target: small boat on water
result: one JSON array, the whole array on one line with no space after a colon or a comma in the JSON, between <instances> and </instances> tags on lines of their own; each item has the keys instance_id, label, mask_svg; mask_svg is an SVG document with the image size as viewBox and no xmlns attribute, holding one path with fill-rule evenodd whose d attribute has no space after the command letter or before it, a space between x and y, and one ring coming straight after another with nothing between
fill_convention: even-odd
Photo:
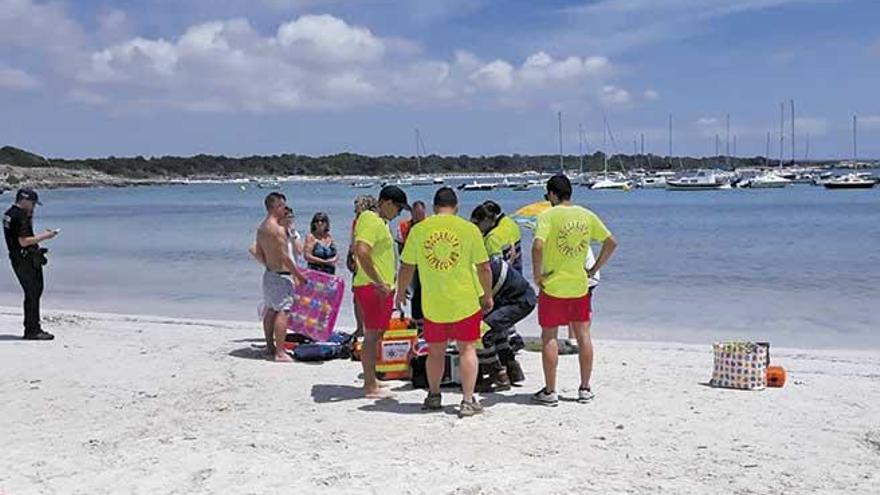
<instances>
[{"instance_id":1,"label":"small boat on water","mask_svg":"<svg viewBox=\"0 0 880 495\"><path fill-rule=\"evenodd\" d=\"M403 177L401 180L408 183L413 186L431 186L436 184L436 179L434 178L423 176L411 176L407 177Z\"/></svg>"},{"instance_id":2,"label":"small boat on water","mask_svg":"<svg viewBox=\"0 0 880 495\"><path fill-rule=\"evenodd\" d=\"M701 191L718 190L722 188L726 183L718 178L716 174L712 172L704 170L698 170L695 174L683 175L669 179L668 178L666 188L671 191Z\"/></svg>"},{"instance_id":3,"label":"small boat on water","mask_svg":"<svg viewBox=\"0 0 880 495\"><path fill-rule=\"evenodd\" d=\"M475 181L475 182L462 184L458 186L458 190L469 191L489 191L495 189L497 186L497 184L491 183L482 183Z\"/></svg>"},{"instance_id":4,"label":"small boat on water","mask_svg":"<svg viewBox=\"0 0 880 495\"><path fill-rule=\"evenodd\" d=\"M406 187L414 185L413 181L404 178L400 178L395 180L389 180L385 181L380 185L383 187L387 186L392 185L400 187Z\"/></svg>"},{"instance_id":5,"label":"small boat on water","mask_svg":"<svg viewBox=\"0 0 880 495\"><path fill-rule=\"evenodd\" d=\"M748 181L748 187L755 189L780 188L784 188L791 184L791 180L785 178L771 171L768 171L753 178Z\"/></svg>"},{"instance_id":6,"label":"small boat on water","mask_svg":"<svg viewBox=\"0 0 880 495\"><path fill-rule=\"evenodd\" d=\"M821 184L827 189L872 189L877 183L877 179L869 174L864 173L851 173L826 180ZM853 156L852 163L857 165L857 118L854 114L853 119Z\"/></svg>"},{"instance_id":7,"label":"small boat on water","mask_svg":"<svg viewBox=\"0 0 880 495\"><path fill-rule=\"evenodd\" d=\"M512 186L512 190L517 191L527 191L535 189L541 189L545 187L545 183L541 181L537 180L529 180L529 181Z\"/></svg>"},{"instance_id":8,"label":"small boat on water","mask_svg":"<svg viewBox=\"0 0 880 495\"><path fill-rule=\"evenodd\" d=\"M638 183L638 187L645 189L665 189L667 184L667 180L665 177L655 176L644 176Z\"/></svg>"},{"instance_id":9,"label":"small boat on water","mask_svg":"<svg viewBox=\"0 0 880 495\"><path fill-rule=\"evenodd\" d=\"M261 189L276 189L280 187L280 183L276 181L265 181L263 182L259 182L257 183L257 187Z\"/></svg>"},{"instance_id":10,"label":"small boat on water","mask_svg":"<svg viewBox=\"0 0 880 495\"><path fill-rule=\"evenodd\" d=\"M827 189L871 189L877 184L877 180L872 177L861 174L852 173L833 178L825 181L821 184Z\"/></svg>"},{"instance_id":11,"label":"small boat on water","mask_svg":"<svg viewBox=\"0 0 880 495\"><path fill-rule=\"evenodd\" d=\"M614 179L606 176L597 181L590 186L590 190L618 190L627 191L633 187L630 182L626 180Z\"/></svg>"},{"instance_id":12,"label":"small boat on water","mask_svg":"<svg viewBox=\"0 0 880 495\"><path fill-rule=\"evenodd\" d=\"M375 183L373 182L355 182L350 185L351 188L358 189L369 189L374 187Z\"/></svg>"}]
</instances>

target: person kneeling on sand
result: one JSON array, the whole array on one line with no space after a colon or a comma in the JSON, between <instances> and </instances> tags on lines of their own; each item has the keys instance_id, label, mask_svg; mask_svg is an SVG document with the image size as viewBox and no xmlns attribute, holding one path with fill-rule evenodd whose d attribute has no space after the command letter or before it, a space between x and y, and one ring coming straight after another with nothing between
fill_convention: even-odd
<instances>
[{"instance_id":1,"label":"person kneeling on sand","mask_svg":"<svg viewBox=\"0 0 880 495\"><path fill-rule=\"evenodd\" d=\"M594 398L590 383L593 361L593 350L589 327L591 316L590 295L588 291L588 281L591 275L585 268L590 241L602 242L602 247L592 271L598 271L608 262L617 245L616 240L597 215L571 202L572 189L570 180L563 175L556 175L548 181L546 198L553 206L538 216L532 249L534 282L541 290L538 302L538 318L542 331L542 357L545 381L545 387L533 395L532 400L541 405L558 406L558 395L556 391L556 373L558 362L558 349L557 334L559 325L567 325L574 333L578 343L580 372L578 402L588 402Z\"/></svg>"},{"instance_id":2,"label":"person kneeling on sand","mask_svg":"<svg viewBox=\"0 0 880 495\"><path fill-rule=\"evenodd\" d=\"M515 358L515 352L510 343L510 337L515 331L515 325L529 315L536 308L537 298L535 292L527 280L500 256L492 256L490 262L492 273L493 310L484 316L484 321L490 329L482 336L483 349L478 351L479 367L476 391L481 392L496 392L510 389L511 385L525 380L522 368Z\"/></svg>"},{"instance_id":3,"label":"person kneeling on sand","mask_svg":"<svg viewBox=\"0 0 880 495\"><path fill-rule=\"evenodd\" d=\"M286 197L277 191L266 196L264 204L268 214L257 230L254 256L266 269L263 275L262 284L265 311L263 317L263 326L268 352L273 354L276 362L288 362L293 361L283 348L287 331L289 312L293 302L293 292L294 284L304 284L306 279L292 258L288 245L288 232L284 225L287 214Z\"/></svg>"},{"instance_id":4,"label":"person kneeling on sand","mask_svg":"<svg viewBox=\"0 0 880 495\"><path fill-rule=\"evenodd\" d=\"M476 342L480 338L481 312L490 312L493 306L491 276L488 255L477 227L457 215L458 200L452 188L442 187L436 193L434 199L434 215L414 226L410 232L402 254L396 301L398 308L406 305L406 291L417 267L422 285L422 300L424 316L424 337L429 347L426 369L430 390L422 409L433 411L442 409L440 386L444 369L446 348L450 339L456 340L460 356L461 381L463 396L459 411L459 417L471 416L482 412L482 406L473 398L477 372Z\"/></svg>"}]
</instances>

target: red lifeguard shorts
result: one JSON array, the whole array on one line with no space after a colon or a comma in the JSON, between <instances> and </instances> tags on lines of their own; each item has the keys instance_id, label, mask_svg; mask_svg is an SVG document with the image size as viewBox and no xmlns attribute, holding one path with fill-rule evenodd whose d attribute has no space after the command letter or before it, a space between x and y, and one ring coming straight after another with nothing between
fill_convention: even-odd
<instances>
[{"instance_id":1,"label":"red lifeguard shorts","mask_svg":"<svg viewBox=\"0 0 880 495\"><path fill-rule=\"evenodd\" d=\"M589 293L581 297L573 298L557 298L541 292L538 301L538 322L541 327L553 327L567 325L572 322L587 322L591 320L591 296Z\"/></svg>"},{"instance_id":2,"label":"red lifeguard shorts","mask_svg":"<svg viewBox=\"0 0 880 495\"><path fill-rule=\"evenodd\" d=\"M362 311L364 328L371 331L380 331L387 330L392 316L394 300L394 292L384 297L381 293L373 284L353 288L354 296Z\"/></svg>"},{"instance_id":3,"label":"red lifeguard shorts","mask_svg":"<svg viewBox=\"0 0 880 495\"><path fill-rule=\"evenodd\" d=\"M436 323L431 321L426 318L424 321L424 331L423 336L426 342L431 343L436 343L445 342L449 340L456 340L466 342L476 341L480 339L480 330L482 320L481 311L478 311L471 316L456 322L446 323Z\"/></svg>"}]
</instances>

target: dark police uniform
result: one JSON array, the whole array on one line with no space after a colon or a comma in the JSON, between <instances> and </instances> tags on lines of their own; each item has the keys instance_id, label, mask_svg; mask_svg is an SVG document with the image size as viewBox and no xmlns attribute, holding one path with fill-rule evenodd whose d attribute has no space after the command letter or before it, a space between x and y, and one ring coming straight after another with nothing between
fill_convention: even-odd
<instances>
[{"instance_id":1,"label":"dark police uniform","mask_svg":"<svg viewBox=\"0 0 880 495\"><path fill-rule=\"evenodd\" d=\"M515 365L521 370L515 362L515 349L510 346L510 339L515 324L527 317L535 309L537 302L536 293L527 280L516 270L499 256L493 256L490 261L492 275L494 307L492 311L483 317L483 321L491 329L482 337L483 349L477 351L480 368L478 381L482 380L483 374L490 374L499 364L508 368Z\"/></svg>"},{"instance_id":2,"label":"dark police uniform","mask_svg":"<svg viewBox=\"0 0 880 495\"><path fill-rule=\"evenodd\" d=\"M40 301L43 291L43 273L42 262L44 258L37 244L23 249L19 243L19 238L34 236L33 219L25 210L16 205L12 205L5 213L3 218L4 234L12 267L24 291L24 337L31 337L41 333L40 316Z\"/></svg>"}]
</instances>

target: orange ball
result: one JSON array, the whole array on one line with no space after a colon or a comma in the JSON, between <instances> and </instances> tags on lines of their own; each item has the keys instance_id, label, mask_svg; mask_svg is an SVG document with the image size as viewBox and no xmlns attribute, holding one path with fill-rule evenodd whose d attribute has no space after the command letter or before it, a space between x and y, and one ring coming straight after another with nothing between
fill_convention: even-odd
<instances>
[{"instance_id":1,"label":"orange ball","mask_svg":"<svg viewBox=\"0 0 880 495\"><path fill-rule=\"evenodd\" d=\"M786 381L786 373L785 369L781 366L769 366L766 371L767 383L767 387L775 387L779 388L783 387Z\"/></svg>"}]
</instances>

